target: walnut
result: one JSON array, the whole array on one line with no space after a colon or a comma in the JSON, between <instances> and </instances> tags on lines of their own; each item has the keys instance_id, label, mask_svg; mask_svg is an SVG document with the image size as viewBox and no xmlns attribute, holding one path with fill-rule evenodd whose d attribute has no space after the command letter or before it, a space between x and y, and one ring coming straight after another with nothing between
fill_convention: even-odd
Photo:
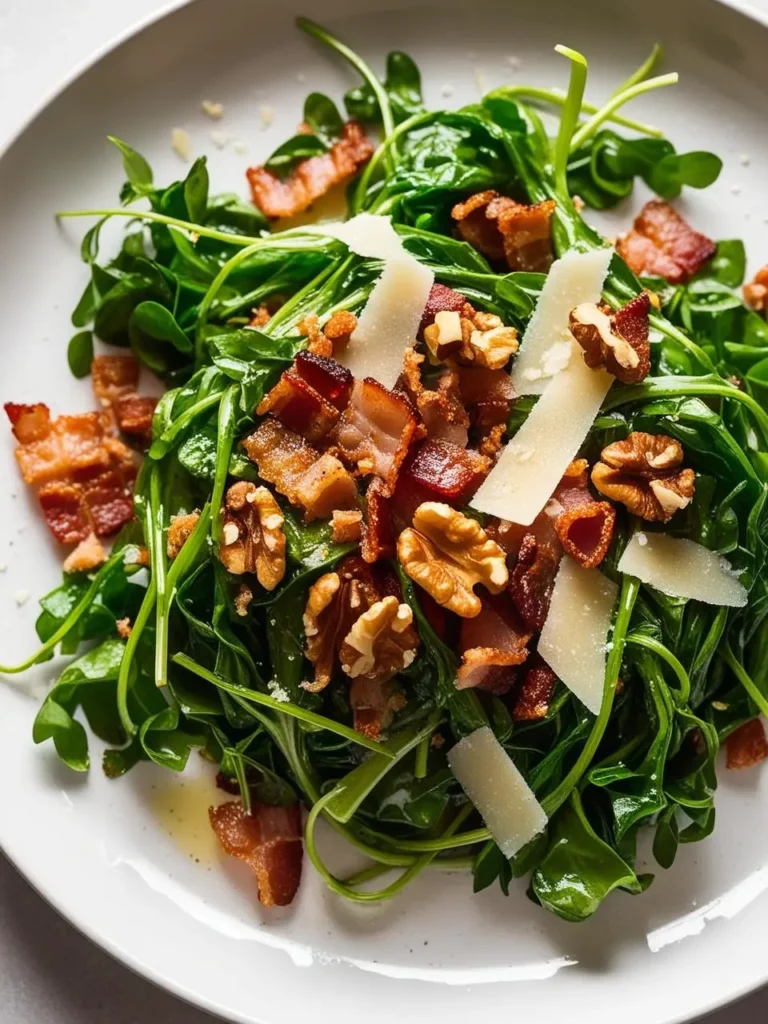
<instances>
[{"instance_id":1,"label":"walnut","mask_svg":"<svg viewBox=\"0 0 768 1024\"><path fill-rule=\"evenodd\" d=\"M684 454L679 442L664 435L654 435L643 432L634 432L625 440L613 443L603 450L600 461L593 468L591 478L596 489L610 499L624 504L630 512L648 521L668 522L675 512L686 507L693 496L695 488L695 472L690 468L681 468Z\"/></svg>"},{"instance_id":2,"label":"walnut","mask_svg":"<svg viewBox=\"0 0 768 1024\"><path fill-rule=\"evenodd\" d=\"M238 481L230 487L226 493L221 543L219 549L219 556L226 569L233 574L255 573L260 584L267 590L273 590L284 577L286 566L285 550L287 541L283 530L284 516L275 499L266 487L256 487L252 482Z\"/></svg>"},{"instance_id":3,"label":"walnut","mask_svg":"<svg viewBox=\"0 0 768 1024\"><path fill-rule=\"evenodd\" d=\"M642 293L612 316L609 308L591 303L582 303L571 310L569 326L571 333L583 350L584 360L591 369L602 367L623 383L639 383L650 373L650 354L648 316L650 305L649 295Z\"/></svg>"},{"instance_id":4,"label":"walnut","mask_svg":"<svg viewBox=\"0 0 768 1024\"><path fill-rule=\"evenodd\" d=\"M517 352L519 346L516 329L501 325L483 331L473 330L469 340L469 345L474 365L496 370L504 367L512 356Z\"/></svg>"},{"instance_id":5,"label":"walnut","mask_svg":"<svg viewBox=\"0 0 768 1024\"><path fill-rule=\"evenodd\" d=\"M481 455L495 460L501 451L504 445L504 439L507 429L506 423L502 423L491 427L480 441L479 450Z\"/></svg>"},{"instance_id":6,"label":"walnut","mask_svg":"<svg viewBox=\"0 0 768 1024\"><path fill-rule=\"evenodd\" d=\"M353 679L360 677L381 682L388 680L411 664L415 658L418 644L418 637L413 626L413 612L408 604L400 603L396 596L388 596L375 603L356 620L343 642L340 652L341 669Z\"/></svg>"},{"instance_id":7,"label":"walnut","mask_svg":"<svg viewBox=\"0 0 768 1024\"><path fill-rule=\"evenodd\" d=\"M247 584L241 583L234 598L234 604L237 615L243 617L247 616L249 606L253 599L253 592Z\"/></svg>"},{"instance_id":8,"label":"walnut","mask_svg":"<svg viewBox=\"0 0 768 1024\"><path fill-rule=\"evenodd\" d=\"M462 348L463 336L461 319L458 312L445 310L438 312L435 316L434 323L424 329L424 339L428 349L435 360L441 361L459 352Z\"/></svg>"},{"instance_id":9,"label":"walnut","mask_svg":"<svg viewBox=\"0 0 768 1024\"><path fill-rule=\"evenodd\" d=\"M448 358L456 358L462 363L493 369L501 369L518 349L517 331L512 327L507 327L497 315L476 311L467 303L461 314L455 311L441 311L436 314L434 323L424 329L424 340L434 361L442 361Z\"/></svg>"},{"instance_id":10,"label":"walnut","mask_svg":"<svg viewBox=\"0 0 768 1024\"><path fill-rule=\"evenodd\" d=\"M333 543L340 544L355 543L361 539L362 533L362 512L358 510L334 510L331 519L331 535Z\"/></svg>"},{"instance_id":11,"label":"walnut","mask_svg":"<svg viewBox=\"0 0 768 1024\"><path fill-rule=\"evenodd\" d=\"M407 703L405 695L394 679L382 682L361 676L352 680L349 691L349 701L352 711L355 730L373 740L378 740L391 723L395 713L401 710Z\"/></svg>"},{"instance_id":12,"label":"walnut","mask_svg":"<svg viewBox=\"0 0 768 1024\"><path fill-rule=\"evenodd\" d=\"M397 544L398 557L408 575L423 588L441 605L465 618L477 617L481 609L480 599L474 592L474 586L482 582L491 593L498 594L508 583L508 574L504 553L497 543L490 539L479 523L446 505L438 502L425 502L418 507L413 518L413 528L408 528L400 534Z\"/></svg>"},{"instance_id":13,"label":"walnut","mask_svg":"<svg viewBox=\"0 0 768 1024\"><path fill-rule=\"evenodd\" d=\"M325 574L316 580L309 589L303 620L306 639L306 656L315 668L314 682L302 684L309 692L319 692L327 686L333 676L337 654L356 620L380 599L381 595L374 583L370 568L359 558L351 557L344 560L335 572Z\"/></svg>"},{"instance_id":14,"label":"walnut","mask_svg":"<svg viewBox=\"0 0 768 1024\"><path fill-rule=\"evenodd\" d=\"M170 522L167 533L167 557L172 560L176 558L184 544L196 526L201 514L197 510L190 513L172 516Z\"/></svg>"}]
</instances>

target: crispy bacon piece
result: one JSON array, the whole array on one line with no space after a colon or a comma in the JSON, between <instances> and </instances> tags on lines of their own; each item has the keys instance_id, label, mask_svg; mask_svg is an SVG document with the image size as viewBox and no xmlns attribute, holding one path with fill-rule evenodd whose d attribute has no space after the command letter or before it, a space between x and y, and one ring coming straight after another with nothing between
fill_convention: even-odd
<instances>
[{"instance_id":1,"label":"crispy bacon piece","mask_svg":"<svg viewBox=\"0 0 768 1024\"><path fill-rule=\"evenodd\" d=\"M275 807L252 802L250 815L239 802L228 802L209 809L209 818L213 829L225 853L246 862L256 875L258 898L265 907L286 906L294 899L300 884L303 858L301 809L298 803Z\"/></svg>"},{"instance_id":2,"label":"crispy bacon piece","mask_svg":"<svg viewBox=\"0 0 768 1024\"><path fill-rule=\"evenodd\" d=\"M112 408L119 430L143 448L148 447L151 437L152 419L158 398L137 395L136 390L138 385L140 368L133 356L101 355L94 357L91 365L92 383L94 395L105 408Z\"/></svg>"},{"instance_id":3,"label":"crispy bacon piece","mask_svg":"<svg viewBox=\"0 0 768 1024\"><path fill-rule=\"evenodd\" d=\"M368 563L374 563L380 560L393 557L395 553L395 544L390 507L390 499L386 496L384 485L380 478L374 477L369 485L366 494L366 514L363 526L361 549L363 559Z\"/></svg>"},{"instance_id":4,"label":"crispy bacon piece","mask_svg":"<svg viewBox=\"0 0 768 1024\"><path fill-rule=\"evenodd\" d=\"M458 371L454 368L445 368L439 377L435 389L427 389L422 380L421 371L425 357L410 347L405 353L402 376L397 389L405 390L419 411L428 437L450 441L460 447L467 447L469 419L461 398Z\"/></svg>"},{"instance_id":5,"label":"crispy bacon piece","mask_svg":"<svg viewBox=\"0 0 768 1024\"><path fill-rule=\"evenodd\" d=\"M87 572L103 564L107 559L106 551L100 541L94 533L90 533L67 557L62 564L64 573Z\"/></svg>"},{"instance_id":6,"label":"crispy bacon piece","mask_svg":"<svg viewBox=\"0 0 768 1024\"><path fill-rule=\"evenodd\" d=\"M535 630L540 630L543 626L547 616L556 574L560 559L559 552L550 544L539 542L532 533L527 533L521 543L516 563L510 574L508 590L515 607L526 625Z\"/></svg>"},{"instance_id":7,"label":"crispy bacon piece","mask_svg":"<svg viewBox=\"0 0 768 1024\"><path fill-rule=\"evenodd\" d=\"M461 664L458 670L456 685L458 689L478 688L500 695L508 691L514 683L516 676L516 667L526 660L528 653L527 645L533 634L520 619L508 597L501 595L497 597L484 597L480 614L474 618L461 620L460 635L460 647L463 651Z\"/></svg>"},{"instance_id":8,"label":"crispy bacon piece","mask_svg":"<svg viewBox=\"0 0 768 1024\"><path fill-rule=\"evenodd\" d=\"M441 501L455 506L464 504L477 489L490 468L490 461L475 451L459 447L449 441L438 439L427 439L406 462L400 474L391 505L392 517L397 529L401 530L411 526L413 515L420 504L429 501Z\"/></svg>"},{"instance_id":9,"label":"crispy bacon piece","mask_svg":"<svg viewBox=\"0 0 768 1024\"><path fill-rule=\"evenodd\" d=\"M727 737L726 742L727 757L726 762L728 769L741 769L748 768L768 758L768 743L762 721L757 717L739 727Z\"/></svg>"},{"instance_id":10,"label":"crispy bacon piece","mask_svg":"<svg viewBox=\"0 0 768 1024\"><path fill-rule=\"evenodd\" d=\"M248 457L257 465L261 478L271 484L293 504L303 508L306 523L318 518L329 518L335 510L351 509L358 506L358 493L354 479L337 458L327 453L322 455L307 441L272 417L268 417L243 442Z\"/></svg>"},{"instance_id":11,"label":"crispy bacon piece","mask_svg":"<svg viewBox=\"0 0 768 1024\"><path fill-rule=\"evenodd\" d=\"M562 548L585 568L594 568L602 562L612 541L616 518L615 508L608 502L594 500L588 488L588 464L585 459L572 461L556 490L547 508Z\"/></svg>"},{"instance_id":12,"label":"crispy bacon piece","mask_svg":"<svg viewBox=\"0 0 768 1024\"><path fill-rule=\"evenodd\" d=\"M294 371L327 401L340 411L346 408L353 383L353 379L349 370L332 358L324 357L308 351L301 351L296 357ZM335 317L325 326L327 330ZM338 314L336 316L351 315L353 314Z\"/></svg>"},{"instance_id":13,"label":"crispy bacon piece","mask_svg":"<svg viewBox=\"0 0 768 1024\"><path fill-rule=\"evenodd\" d=\"M512 708L512 716L515 721L534 721L545 717L548 711L549 704L556 681L556 675L537 653L532 659L515 690Z\"/></svg>"},{"instance_id":14,"label":"crispy bacon piece","mask_svg":"<svg viewBox=\"0 0 768 1024\"><path fill-rule=\"evenodd\" d=\"M131 394L120 397L113 406L119 431L135 442L137 446L144 450L149 447L152 437L152 424L154 414L158 399L154 397Z\"/></svg>"},{"instance_id":15,"label":"crispy bacon piece","mask_svg":"<svg viewBox=\"0 0 768 1024\"><path fill-rule=\"evenodd\" d=\"M301 161L288 177L282 178L264 166L248 168L246 175L250 186L253 203L267 216L272 218L291 217L303 212L334 186L351 177L370 159L374 148L360 123L350 120L344 124L341 137L331 148L329 152Z\"/></svg>"},{"instance_id":16,"label":"crispy bacon piece","mask_svg":"<svg viewBox=\"0 0 768 1024\"><path fill-rule=\"evenodd\" d=\"M329 433L338 422L341 411L346 407L352 383L352 377L349 371L331 358L304 351L299 353L292 368L284 372L277 384L264 398L255 410L260 417L270 412L287 427L311 442L319 441Z\"/></svg>"},{"instance_id":17,"label":"crispy bacon piece","mask_svg":"<svg viewBox=\"0 0 768 1024\"><path fill-rule=\"evenodd\" d=\"M758 270L752 281L744 284L743 289L744 298L747 305L752 309L759 313L766 314L768 303L768 264Z\"/></svg>"},{"instance_id":18,"label":"crispy bacon piece","mask_svg":"<svg viewBox=\"0 0 768 1024\"><path fill-rule=\"evenodd\" d=\"M46 520L55 537L62 543L74 544L84 540L93 532L98 537L110 536L133 517L132 487L136 472L133 454L125 445L110 434L111 423L107 415L95 412L74 416L61 416L52 421L48 407L40 403L28 406L9 403L5 407L20 445L15 452L24 480L35 488Z\"/></svg>"},{"instance_id":19,"label":"crispy bacon piece","mask_svg":"<svg viewBox=\"0 0 768 1024\"><path fill-rule=\"evenodd\" d=\"M452 213L461 237L493 261L505 260L512 271L546 271L552 262L551 221L556 205L551 199L534 205L521 204L492 190L475 194L453 208Z\"/></svg>"},{"instance_id":20,"label":"crispy bacon piece","mask_svg":"<svg viewBox=\"0 0 768 1024\"><path fill-rule=\"evenodd\" d=\"M425 307L419 329L418 336L421 341L423 337L423 332L426 327L433 323L438 312L448 311L461 313L467 304L467 300L464 296L447 286L436 282L432 286Z\"/></svg>"},{"instance_id":21,"label":"crispy bacon piece","mask_svg":"<svg viewBox=\"0 0 768 1024\"><path fill-rule=\"evenodd\" d=\"M349 402L334 433L336 449L345 461L356 466L360 475L376 474L384 481L386 495L392 494L402 464L413 442L418 438L420 431L417 415L407 398L384 387L371 377L354 382Z\"/></svg>"},{"instance_id":22,"label":"crispy bacon piece","mask_svg":"<svg viewBox=\"0 0 768 1024\"><path fill-rule=\"evenodd\" d=\"M469 414L472 425L485 434L493 427L508 422L512 403L516 396L509 374L503 369L470 368L460 367L458 371L460 396Z\"/></svg>"},{"instance_id":23,"label":"crispy bacon piece","mask_svg":"<svg viewBox=\"0 0 768 1024\"><path fill-rule=\"evenodd\" d=\"M716 245L712 240L692 229L679 213L668 203L658 200L651 200L645 205L636 219L631 230L618 241L616 248L631 270L638 275L658 275L674 285L688 280L715 255Z\"/></svg>"},{"instance_id":24,"label":"crispy bacon piece","mask_svg":"<svg viewBox=\"0 0 768 1024\"><path fill-rule=\"evenodd\" d=\"M354 729L372 740L378 740L391 723L395 713L403 708L407 700L395 680L379 681L358 677L352 681L349 692L349 699L353 714Z\"/></svg>"}]
</instances>

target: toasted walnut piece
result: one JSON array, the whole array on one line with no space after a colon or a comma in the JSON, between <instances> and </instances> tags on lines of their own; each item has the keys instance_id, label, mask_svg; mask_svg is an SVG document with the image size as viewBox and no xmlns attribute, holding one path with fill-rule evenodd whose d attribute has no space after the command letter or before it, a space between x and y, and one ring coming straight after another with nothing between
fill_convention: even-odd
<instances>
[{"instance_id":1,"label":"toasted walnut piece","mask_svg":"<svg viewBox=\"0 0 768 1024\"><path fill-rule=\"evenodd\" d=\"M369 568L360 558L349 557L340 564L337 571L325 574L315 581L310 588L303 618L306 641L306 656L315 668L314 682L301 684L311 692L319 692L327 686L333 675L337 655L345 638L356 620L381 598Z\"/></svg>"},{"instance_id":2,"label":"toasted walnut piece","mask_svg":"<svg viewBox=\"0 0 768 1024\"><path fill-rule=\"evenodd\" d=\"M247 616L249 607L253 599L253 592L247 584L241 583L234 598L234 604L237 615L243 617Z\"/></svg>"},{"instance_id":3,"label":"toasted walnut piece","mask_svg":"<svg viewBox=\"0 0 768 1024\"><path fill-rule=\"evenodd\" d=\"M331 534L333 542L339 544L354 543L360 540L362 535L362 512L358 510L335 510L332 515L331 522Z\"/></svg>"},{"instance_id":4,"label":"toasted walnut piece","mask_svg":"<svg viewBox=\"0 0 768 1024\"><path fill-rule=\"evenodd\" d=\"M469 340L469 345L475 365L494 370L500 369L505 366L513 354L517 352L519 345L517 338L517 333L514 328L501 325L483 331L473 330Z\"/></svg>"},{"instance_id":5,"label":"toasted walnut piece","mask_svg":"<svg viewBox=\"0 0 768 1024\"><path fill-rule=\"evenodd\" d=\"M64 573L87 572L103 564L107 559L106 551L97 536L92 532L83 540L77 546L64 560L63 569Z\"/></svg>"},{"instance_id":6,"label":"toasted walnut piece","mask_svg":"<svg viewBox=\"0 0 768 1024\"><path fill-rule=\"evenodd\" d=\"M418 507L413 518L413 527L402 531L397 543L398 557L407 574L422 587L441 605L463 617L470 618L479 614L482 604L473 590L481 582L493 593L497 594L507 585L508 577L504 553L495 541L491 540L476 521L442 503L426 502Z\"/></svg>"},{"instance_id":7,"label":"toasted walnut piece","mask_svg":"<svg viewBox=\"0 0 768 1024\"><path fill-rule=\"evenodd\" d=\"M284 576L286 567L285 549L286 540L283 528L284 516L274 497L266 487L257 487L249 481L238 481L229 488L226 494L223 515L222 539L219 548L219 556L226 569L233 574L255 573L260 584L267 590L273 590Z\"/></svg>"},{"instance_id":8,"label":"toasted walnut piece","mask_svg":"<svg viewBox=\"0 0 768 1024\"><path fill-rule=\"evenodd\" d=\"M726 742L727 758L726 763L728 769L743 769L748 768L768 758L768 743L762 721L758 718L747 722L739 727L727 737Z\"/></svg>"},{"instance_id":9,"label":"toasted walnut piece","mask_svg":"<svg viewBox=\"0 0 768 1024\"><path fill-rule=\"evenodd\" d=\"M197 510L190 513L172 516L168 528L166 549L168 558L172 560L176 558L184 544L199 521L200 514Z\"/></svg>"},{"instance_id":10,"label":"toasted walnut piece","mask_svg":"<svg viewBox=\"0 0 768 1024\"><path fill-rule=\"evenodd\" d=\"M442 361L454 355L461 350L463 341L461 318L457 311L443 310L436 313L434 323L426 327L424 331L424 339L428 349L435 360Z\"/></svg>"},{"instance_id":11,"label":"toasted walnut piece","mask_svg":"<svg viewBox=\"0 0 768 1024\"><path fill-rule=\"evenodd\" d=\"M340 651L341 669L352 678L360 677L383 682L409 666L415 658L418 644L418 637L413 626L413 614L409 605L398 601L395 596L388 596L374 604L358 618L345 638Z\"/></svg>"},{"instance_id":12,"label":"toasted walnut piece","mask_svg":"<svg viewBox=\"0 0 768 1024\"><path fill-rule=\"evenodd\" d=\"M131 621L129 617L127 617L116 620L116 631L119 637L123 639L127 639L131 635L132 629Z\"/></svg>"},{"instance_id":13,"label":"toasted walnut piece","mask_svg":"<svg viewBox=\"0 0 768 1024\"><path fill-rule=\"evenodd\" d=\"M756 274L754 279L743 286L743 292L745 301L749 307L756 311L765 315L768 307L768 265L761 268Z\"/></svg>"},{"instance_id":14,"label":"toasted walnut piece","mask_svg":"<svg viewBox=\"0 0 768 1024\"><path fill-rule=\"evenodd\" d=\"M668 522L676 511L686 507L694 495L695 475L693 469L680 469L684 455L680 442L663 435L654 435L643 432L634 432L626 439L609 445L602 452L601 459L592 470L591 479L597 490L609 499L623 503L629 511L648 521Z\"/></svg>"},{"instance_id":15,"label":"toasted walnut piece","mask_svg":"<svg viewBox=\"0 0 768 1024\"><path fill-rule=\"evenodd\" d=\"M592 369L602 367L623 383L639 383L650 373L650 352L648 318L650 303L649 297L644 293L635 298L613 316L605 306L598 307L595 303L582 303L571 311L569 324L571 333L583 350L585 363Z\"/></svg>"},{"instance_id":16,"label":"toasted walnut piece","mask_svg":"<svg viewBox=\"0 0 768 1024\"><path fill-rule=\"evenodd\" d=\"M540 542L532 533L526 533L520 545L517 561L510 575L509 592L516 609L526 625L531 629L541 630L547 617L553 586L559 563L559 557L552 544Z\"/></svg>"}]
</instances>

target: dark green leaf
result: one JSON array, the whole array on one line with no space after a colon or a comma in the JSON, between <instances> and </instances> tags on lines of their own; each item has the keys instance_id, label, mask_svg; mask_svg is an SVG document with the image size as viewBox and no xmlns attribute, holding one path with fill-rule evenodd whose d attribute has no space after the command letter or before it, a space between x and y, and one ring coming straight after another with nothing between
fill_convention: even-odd
<instances>
[{"instance_id":1,"label":"dark green leaf","mask_svg":"<svg viewBox=\"0 0 768 1024\"><path fill-rule=\"evenodd\" d=\"M84 331L76 334L70 339L67 350L67 357L70 370L76 378L81 379L89 375L94 355L93 334L89 331Z\"/></svg>"}]
</instances>

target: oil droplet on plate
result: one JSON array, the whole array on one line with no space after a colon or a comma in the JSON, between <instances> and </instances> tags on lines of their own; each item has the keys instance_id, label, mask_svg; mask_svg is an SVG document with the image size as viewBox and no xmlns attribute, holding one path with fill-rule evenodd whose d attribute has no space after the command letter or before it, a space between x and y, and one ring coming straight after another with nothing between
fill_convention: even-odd
<instances>
[{"instance_id":1,"label":"oil droplet on plate","mask_svg":"<svg viewBox=\"0 0 768 1024\"><path fill-rule=\"evenodd\" d=\"M197 863L207 866L218 861L220 854L220 846L210 826L208 812L209 807L231 800L231 796L216 787L215 776L212 772L188 778L183 777L158 783L147 794L147 805L161 827L171 838L181 851Z\"/></svg>"}]
</instances>

